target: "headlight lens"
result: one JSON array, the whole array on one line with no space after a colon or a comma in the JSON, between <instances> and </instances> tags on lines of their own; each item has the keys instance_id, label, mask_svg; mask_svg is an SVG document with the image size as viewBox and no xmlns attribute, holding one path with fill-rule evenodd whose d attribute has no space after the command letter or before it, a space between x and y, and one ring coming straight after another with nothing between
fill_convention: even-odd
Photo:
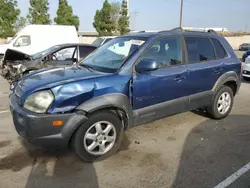
<instances>
[{"instance_id":1,"label":"headlight lens","mask_svg":"<svg viewBox=\"0 0 250 188\"><path fill-rule=\"evenodd\" d=\"M24 108L25 108L30 111L37 113L45 113L49 107L52 103L54 99L54 97L51 91L49 90L43 90L45 91L40 91L32 94L27 98L24 104Z\"/></svg>"}]
</instances>

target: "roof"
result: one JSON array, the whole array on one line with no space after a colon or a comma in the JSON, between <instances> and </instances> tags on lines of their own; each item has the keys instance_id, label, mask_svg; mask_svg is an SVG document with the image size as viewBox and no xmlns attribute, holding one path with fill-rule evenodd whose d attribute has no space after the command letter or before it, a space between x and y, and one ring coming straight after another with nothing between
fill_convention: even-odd
<instances>
[{"instance_id":1,"label":"roof","mask_svg":"<svg viewBox=\"0 0 250 188\"><path fill-rule=\"evenodd\" d=\"M98 47L92 44L77 43L66 43L64 44L54 45L57 46L64 47L77 46L83 46L96 47L96 48Z\"/></svg>"},{"instance_id":2,"label":"roof","mask_svg":"<svg viewBox=\"0 0 250 188\"><path fill-rule=\"evenodd\" d=\"M101 36L97 38L105 39L112 38L116 38L118 36Z\"/></svg>"}]
</instances>

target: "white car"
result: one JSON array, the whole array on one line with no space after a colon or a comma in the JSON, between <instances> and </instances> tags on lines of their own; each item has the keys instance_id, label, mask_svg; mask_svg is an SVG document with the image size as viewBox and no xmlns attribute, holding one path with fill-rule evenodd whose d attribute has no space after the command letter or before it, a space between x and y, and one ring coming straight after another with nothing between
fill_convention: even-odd
<instances>
[{"instance_id":1,"label":"white car","mask_svg":"<svg viewBox=\"0 0 250 188\"><path fill-rule=\"evenodd\" d=\"M243 69L242 76L245 80L250 81L250 56L248 56L243 64Z\"/></svg>"}]
</instances>

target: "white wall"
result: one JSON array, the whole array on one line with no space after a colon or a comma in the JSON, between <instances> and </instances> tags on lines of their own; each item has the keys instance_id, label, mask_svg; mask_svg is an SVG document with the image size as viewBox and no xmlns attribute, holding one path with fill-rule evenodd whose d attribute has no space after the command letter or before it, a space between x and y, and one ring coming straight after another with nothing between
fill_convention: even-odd
<instances>
[{"instance_id":1,"label":"white wall","mask_svg":"<svg viewBox=\"0 0 250 188\"><path fill-rule=\"evenodd\" d=\"M233 48L234 49L239 49L239 45L241 45L243 43L250 43L250 37L248 34L247 36L243 36L231 37L225 37L225 38L230 44Z\"/></svg>"},{"instance_id":2,"label":"white wall","mask_svg":"<svg viewBox=\"0 0 250 188\"><path fill-rule=\"evenodd\" d=\"M250 35L246 35L248 36L244 36L230 37L225 37L225 38L230 44L233 48L233 49L237 49L239 48L239 44L240 45L243 43L250 43ZM94 37L82 36L83 37L79 37L80 44L81 43L91 44L97 37Z\"/></svg>"},{"instance_id":3,"label":"white wall","mask_svg":"<svg viewBox=\"0 0 250 188\"><path fill-rule=\"evenodd\" d=\"M250 43L250 35L246 35L248 36L244 36L230 37L225 37L226 39L230 44L233 48L234 49L238 49L240 44L245 43ZM92 37L88 36L80 36L79 39L80 43L92 44L91 43L98 37L90 36ZM7 41L4 39L0 39L0 44L3 44Z\"/></svg>"}]
</instances>

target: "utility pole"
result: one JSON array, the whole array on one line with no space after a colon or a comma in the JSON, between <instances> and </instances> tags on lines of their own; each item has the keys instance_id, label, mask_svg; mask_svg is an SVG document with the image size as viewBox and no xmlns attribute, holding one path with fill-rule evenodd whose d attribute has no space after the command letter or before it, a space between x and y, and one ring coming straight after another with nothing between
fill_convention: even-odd
<instances>
[{"instance_id":1,"label":"utility pole","mask_svg":"<svg viewBox=\"0 0 250 188\"><path fill-rule=\"evenodd\" d=\"M179 26L182 27L182 21L183 7L183 0L181 0L181 4L180 13L180 22Z\"/></svg>"},{"instance_id":2,"label":"utility pole","mask_svg":"<svg viewBox=\"0 0 250 188\"><path fill-rule=\"evenodd\" d=\"M130 0L126 0L127 4L128 16L129 18L130 14Z\"/></svg>"}]
</instances>

